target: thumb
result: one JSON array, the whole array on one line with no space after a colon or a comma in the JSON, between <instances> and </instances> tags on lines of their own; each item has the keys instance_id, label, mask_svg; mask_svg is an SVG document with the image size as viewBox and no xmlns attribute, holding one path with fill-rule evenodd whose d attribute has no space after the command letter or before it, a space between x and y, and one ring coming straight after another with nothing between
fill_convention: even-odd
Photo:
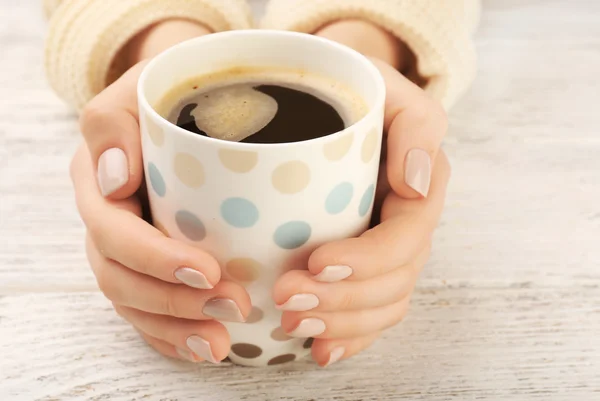
<instances>
[{"instance_id":1,"label":"thumb","mask_svg":"<svg viewBox=\"0 0 600 401\"><path fill-rule=\"evenodd\" d=\"M103 196L113 199L124 199L135 193L141 184L143 176L143 165L141 153L141 144L138 119L137 81L146 62L142 62L133 67L89 102L82 112L80 119L80 128L87 144L93 161L99 188Z\"/></svg>"},{"instance_id":2,"label":"thumb","mask_svg":"<svg viewBox=\"0 0 600 401\"><path fill-rule=\"evenodd\" d=\"M442 140L446 133L448 124L446 114L441 104L433 99L423 90L390 66L378 60L373 60L384 78L387 92L386 99L385 122L385 130L387 134L386 153L386 173L389 184L395 193L403 198L408 199L427 197L429 190L433 168L433 163L436 159Z\"/></svg>"}]
</instances>

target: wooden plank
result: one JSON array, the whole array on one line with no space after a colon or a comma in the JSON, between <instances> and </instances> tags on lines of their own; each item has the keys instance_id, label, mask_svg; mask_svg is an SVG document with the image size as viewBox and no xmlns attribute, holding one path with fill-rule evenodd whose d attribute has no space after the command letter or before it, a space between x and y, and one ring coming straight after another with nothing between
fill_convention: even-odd
<instances>
[{"instance_id":1,"label":"wooden plank","mask_svg":"<svg viewBox=\"0 0 600 401\"><path fill-rule=\"evenodd\" d=\"M500 400L593 400L600 390L596 372L600 361L600 295L597 290L572 287L554 290L526 289L453 289L417 292L410 315L404 323L388 332L373 348L356 357L323 370L307 361L265 369L254 369L225 365L219 366L195 365L163 359L142 343L137 336L112 310L109 302L97 293L12 295L0 299L0 344L1 398L13 401L26 400L183 400L199 399L222 400L430 400L469 399Z\"/></svg>"}]
</instances>

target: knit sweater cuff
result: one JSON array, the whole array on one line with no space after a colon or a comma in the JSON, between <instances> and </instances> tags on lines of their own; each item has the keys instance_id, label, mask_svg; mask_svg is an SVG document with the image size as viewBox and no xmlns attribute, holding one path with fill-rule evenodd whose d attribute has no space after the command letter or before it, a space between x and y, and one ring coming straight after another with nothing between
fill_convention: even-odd
<instances>
[{"instance_id":1,"label":"knit sweater cuff","mask_svg":"<svg viewBox=\"0 0 600 401\"><path fill-rule=\"evenodd\" d=\"M417 56L419 74L429 80L425 90L443 103L446 108L450 108L470 84L474 78L476 60L474 48L470 38L470 30L474 22L466 19L476 17L477 11L468 8L477 5L477 1L469 0L469 6L462 0L374 0L370 1L358 0L272 0L263 21L263 27L313 33L328 23L343 19L361 19L370 21L391 32L407 44Z\"/></svg>"},{"instance_id":2,"label":"knit sweater cuff","mask_svg":"<svg viewBox=\"0 0 600 401\"><path fill-rule=\"evenodd\" d=\"M86 0L64 0L52 13L46 45L45 62L46 70L50 84L59 96L79 110L94 96L103 90L110 78L114 57L123 46L135 35L153 23L170 18L182 18L201 23L216 32L237 29L246 29L251 27L251 12L243 0Z\"/></svg>"}]
</instances>

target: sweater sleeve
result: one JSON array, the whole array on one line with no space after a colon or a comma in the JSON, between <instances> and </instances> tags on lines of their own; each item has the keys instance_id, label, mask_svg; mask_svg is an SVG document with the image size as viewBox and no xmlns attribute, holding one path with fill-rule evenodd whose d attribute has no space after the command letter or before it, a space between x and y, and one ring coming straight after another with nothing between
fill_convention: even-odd
<instances>
[{"instance_id":1,"label":"sweater sleeve","mask_svg":"<svg viewBox=\"0 0 600 401\"><path fill-rule=\"evenodd\" d=\"M479 0L271 0L262 23L264 28L289 30L312 33L327 24L342 19L361 19L370 21L388 30L407 44L416 55L419 73L428 80L425 90L443 103L449 109L471 84L476 72L476 56L471 36L478 23L480 10Z\"/></svg>"},{"instance_id":2,"label":"sweater sleeve","mask_svg":"<svg viewBox=\"0 0 600 401\"><path fill-rule=\"evenodd\" d=\"M215 32L236 29L246 29L251 27L251 13L245 0L56 0L44 0L43 4L46 15L50 19L45 51L45 67L50 85L61 98L77 109L81 109L91 98L103 90L105 86L124 71L115 57L120 49L135 35L153 23L170 18L183 18L204 24Z\"/></svg>"}]
</instances>

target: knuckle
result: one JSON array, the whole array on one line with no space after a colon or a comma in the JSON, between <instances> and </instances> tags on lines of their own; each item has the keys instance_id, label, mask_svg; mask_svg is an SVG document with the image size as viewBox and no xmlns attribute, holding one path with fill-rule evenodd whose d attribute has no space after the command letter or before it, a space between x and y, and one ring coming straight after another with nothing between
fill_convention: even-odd
<instances>
[{"instance_id":1,"label":"knuckle","mask_svg":"<svg viewBox=\"0 0 600 401\"><path fill-rule=\"evenodd\" d=\"M111 117L113 111L110 106L107 106L96 100L98 98L95 98L86 105L84 107L81 114L79 122L81 130L85 135L89 128L94 126L98 126Z\"/></svg>"},{"instance_id":2,"label":"knuckle","mask_svg":"<svg viewBox=\"0 0 600 401\"><path fill-rule=\"evenodd\" d=\"M120 294L117 286L106 268L102 266L98 266L94 271L96 278L97 284L100 290L104 295L108 299L114 302L120 300Z\"/></svg>"},{"instance_id":3,"label":"knuckle","mask_svg":"<svg viewBox=\"0 0 600 401\"><path fill-rule=\"evenodd\" d=\"M163 303L162 308L164 314L175 317L183 317L181 313L181 309L179 305L177 291L174 290L177 288L172 288L165 292L163 299Z\"/></svg>"},{"instance_id":4,"label":"knuckle","mask_svg":"<svg viewBox=\"0 0 600 401\"><path fill-rule=\"evenodd\" d=\"M357 302L357 296L354 292L347 291L340 294L337 305L339 310L350 310L354 308Z\"/></svg>"}]
</instances>

